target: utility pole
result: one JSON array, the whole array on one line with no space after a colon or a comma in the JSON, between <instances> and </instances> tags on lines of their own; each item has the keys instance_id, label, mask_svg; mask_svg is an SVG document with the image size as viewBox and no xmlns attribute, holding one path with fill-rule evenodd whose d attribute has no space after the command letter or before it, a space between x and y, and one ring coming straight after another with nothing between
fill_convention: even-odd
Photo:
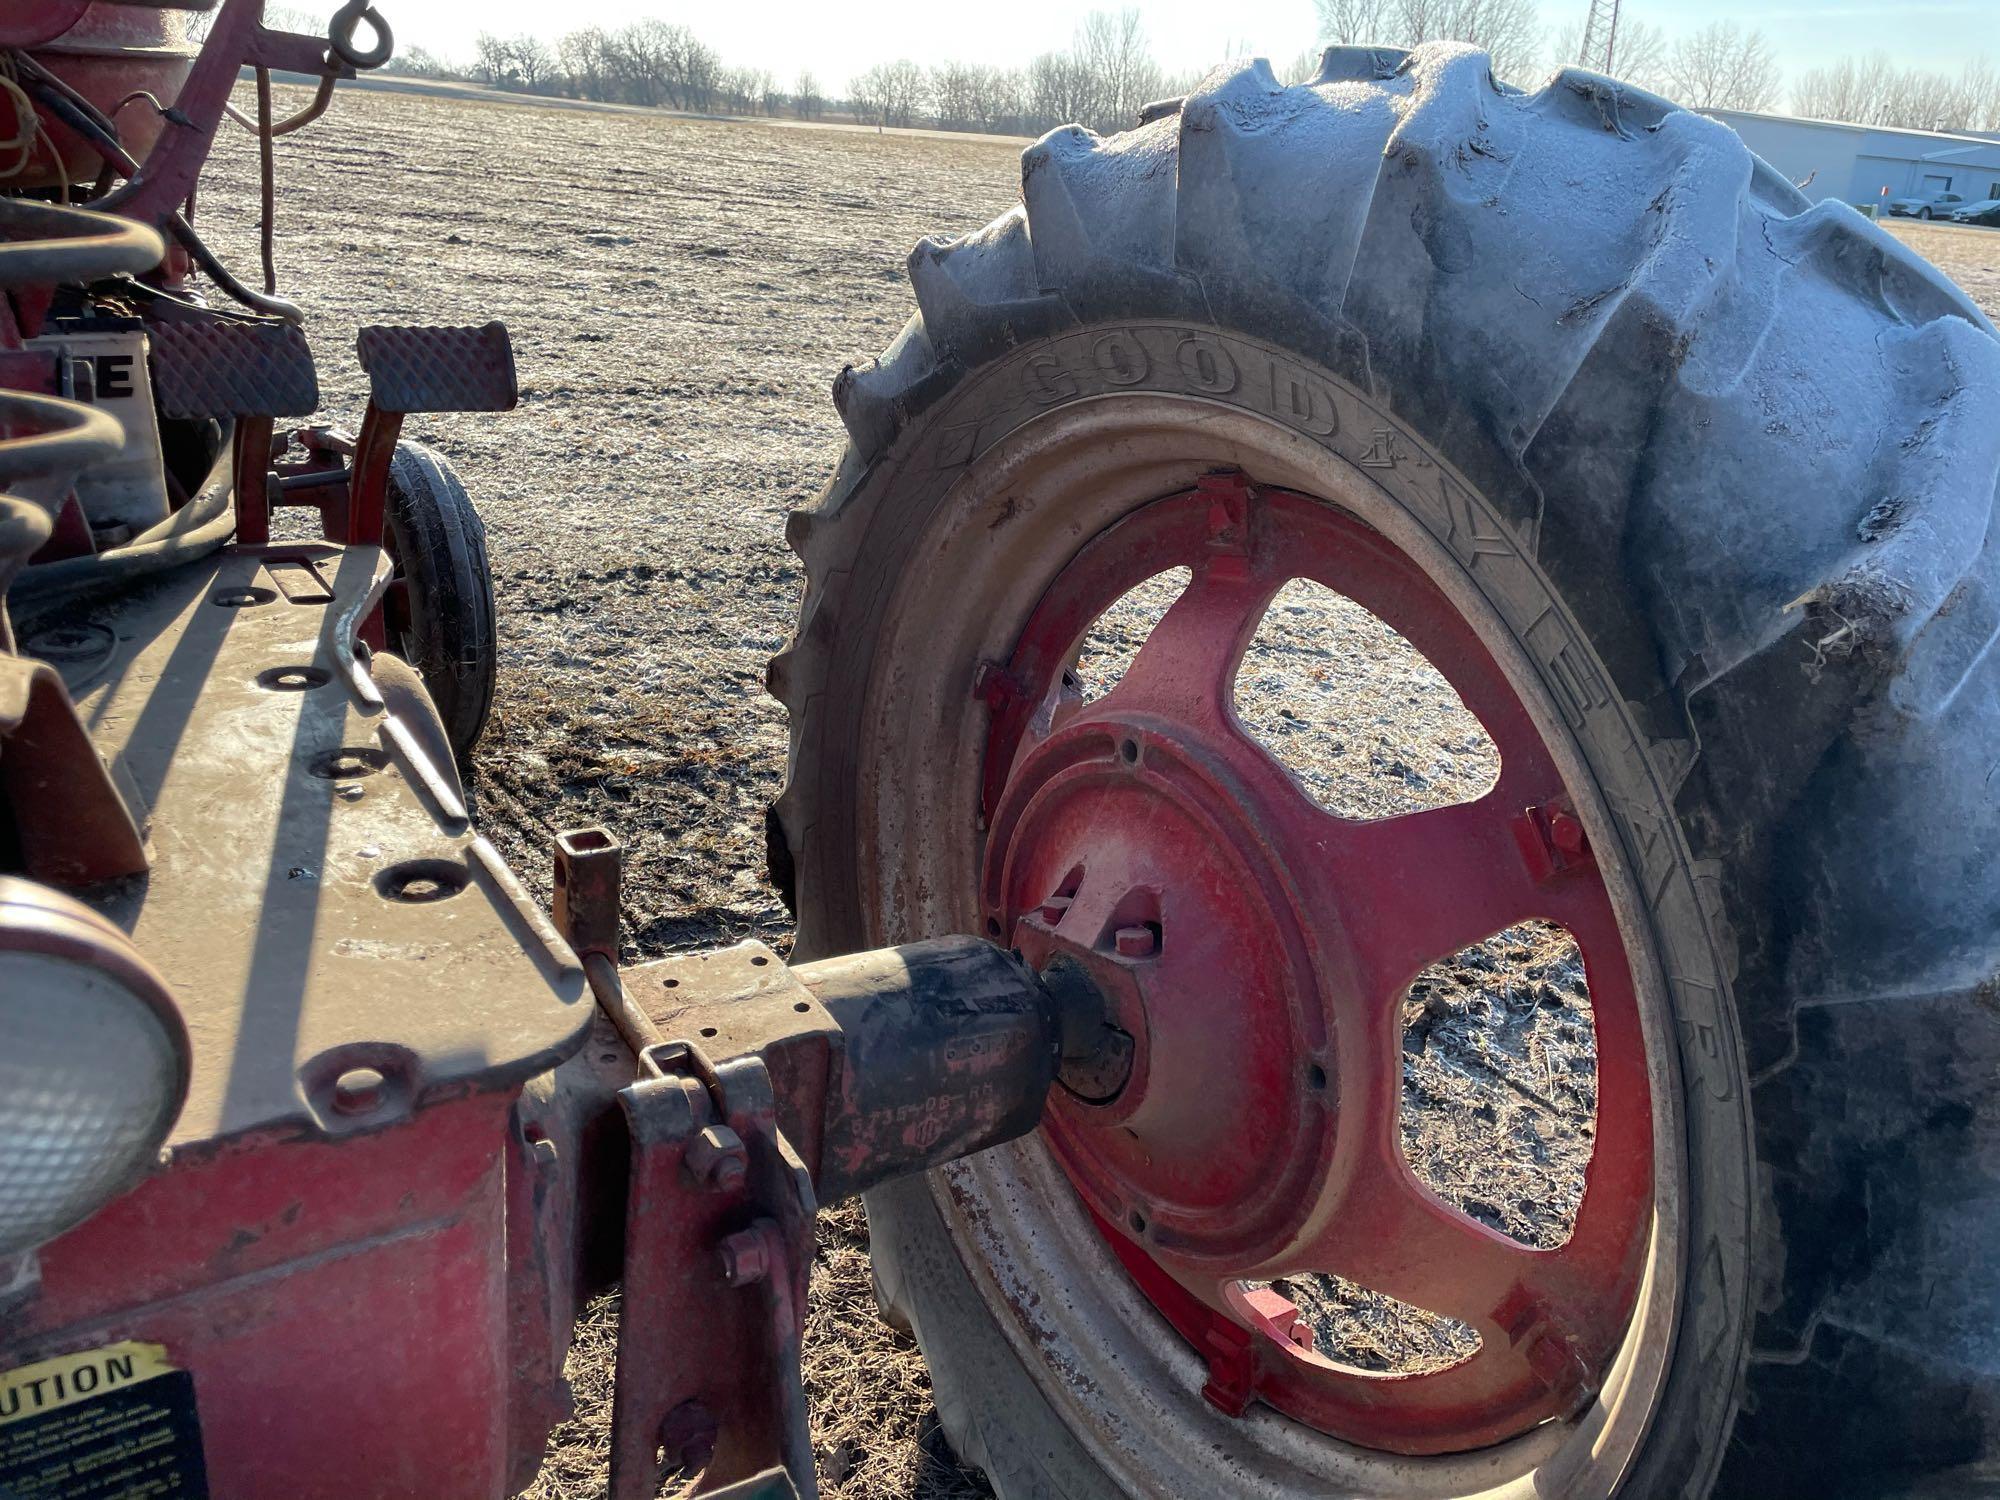
<instances>
[{"instance_id":1,"label":"utility pole","mask_svg":"<svg viewBox=\"0 0 2000 1500\"><path fill-rule=\"evenodd\" d=\"M1620 0L1590 0L1589 12L1584 26L1578 60L1579 65L1606 74L1612 74L1615 57L1620 4Z\"/></svg>"}]
</instances>

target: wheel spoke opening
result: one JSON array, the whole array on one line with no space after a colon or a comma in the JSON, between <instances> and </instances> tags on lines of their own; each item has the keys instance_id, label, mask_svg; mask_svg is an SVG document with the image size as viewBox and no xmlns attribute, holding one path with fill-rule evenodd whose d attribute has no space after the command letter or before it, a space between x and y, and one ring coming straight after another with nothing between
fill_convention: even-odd
<instances>
[{"instance_id":1,"label":"wheel spoke opening","mask_svg":"<svg viewBox=\"0 0 2000 1500\"><path fill-rule=\"evenodd\" d=\"M1394 1299L1330 1273L1310 1272L1244 1284L1247 1291L1268 1286L1292 1303L1311 1337L1311 1352L1334 1365L1364 1374L1410 1375L1434 1372L1460 1363L1478 1353L1481 1341L1476 1330L1462 1322Z\"/></svg>"},{"instance_id":2,"label":"wheel spoke opening","mask_svg":"<svg viewBox=\"0 0 2000 1500\"><path fill-rule=\"evenodd\" d=\"M1130 668L1143 644L1191 582L1191 569L1181 565L1156 574L1128 590L1094 620L1084 639L1070 673L1083 702L1094 702L1110 692Z\"/></svg>"},{"instance_id":3,"label":"wheel spoke opening","mask_svg":"<svg viewBox=\"0 0 2000 1500\"><path fill-rule=\"evenodd\" d=\"M1457 1211L1533 1249L1556 1249L1568 1241L1576 1225L1596 1132L1597 1056L1591 997L1581 954L1573 935L1556 923L1535 920L1510 927L1426 967L1411 984L1402 1003L1403 1049L1400 1136L1404 1157L1421 1183Z\"/></svg>"},{"instance_id":4,"label":"wheel spoke opening","mask_svg":"<svg viewBox=\"0 0 2000 1500\"><path fill-rule=\"evenodd\" d=\"M1372 821L1474 801L1495 786L1502 765L1498 747L1446 677L1406 636L1360 604L1310 579L1294 578L1277 591L1235 676L1235 709L1246 730L1292 773L1315 803L1336 816L1357 821Z\"/></svg>"}]
</instances>

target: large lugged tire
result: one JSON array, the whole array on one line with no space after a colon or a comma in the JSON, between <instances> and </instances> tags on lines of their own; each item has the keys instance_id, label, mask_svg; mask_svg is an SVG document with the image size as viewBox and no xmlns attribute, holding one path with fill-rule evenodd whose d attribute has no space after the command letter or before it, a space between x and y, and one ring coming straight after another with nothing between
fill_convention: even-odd
<instances>
[{"instance_id":1,"label":"large lugged tire","mask_svg":"<svg viewBox=\"0 0 2000 1500\"><path fill-rule=\"evenodd\" d=\"M1661 1009L1667 1126L1655 1140L1682 1168L1645 1341L1659 1364L1627 1453L1614 1467L1541 1472L1539 1494L1869 1496L1994 1458L2000 1404L2000 731L2000 341L1982 315L1932 268L1842 204L1811 204L1720 125L1599 77L1567 70L1532 95L1496 88L1482 53L1434 44L1410 54L1336 47L1311 85L1280 87L1261 63L1214 75L1171 116L1106 140L1072 127L1024 153L1023 206L959 241L920 244L909 263L920 312L878 362L843 372L835 393L852 445L821 501L791 519L808 584L797 634L769 675L793 722L789 782L772 815L773 873L795 891L801 956L902 941L978 922L979 767L990 720L974 675L1009 652L1068 557L1124 515L1221 467L1349 507L1422 564L1569 735L1604 859L1627 869ZM1509 1478L1512 1449L1396 1468L1266 1419L1203 1415L1195 1357L1155 1325L1104 1331L1082 1309L1119 1293L1120 1271L1052 1231L1045 1157L1031 1142L869 1198L879 1287L926 1347L947 1432L1007 1500L1130 1494L1472 1493Z\"/></svg>"},{"instance_id":2,"label":"large lugged tire","mask_svg":"<svg viewBox=\"0 0 2000 1500\"><path fill-rule=\"evenodd\" d=\"M426 445L407 440L398 442L391 464L386 505L387 538L397 577L388 609L391 647L417 668L433 700L461 770L466 770L489 713L497 676L496 610L483 524L461 480L446 459Z\"/></svg>"}]
</instances>

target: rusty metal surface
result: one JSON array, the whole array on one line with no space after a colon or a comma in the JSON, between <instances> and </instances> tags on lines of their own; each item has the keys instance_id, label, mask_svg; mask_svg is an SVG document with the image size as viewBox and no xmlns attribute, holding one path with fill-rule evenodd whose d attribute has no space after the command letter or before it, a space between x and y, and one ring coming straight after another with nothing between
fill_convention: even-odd
<instances>
[{"instance_id":1,"label":"rusty metal surface","mask_svg":"<svg viewBox=\"0 0 2000 1500\"><path fill-rule=\"evenodd\" d=\"M478 327L371 326L362 328L356 341L359 359L370 380L370 404L391 413L512 410L518 399L514 360L507 329L494 320Z\"/></svg>"},{"instance_id":2,"label":"rusty metal surface","mask_svg":"<svg viewBox=\"0 0 2000 1500\"><path fill-rule=\"evenodd\" d=\"M816 1494L799 1357L816 1206L1023 1134L1036 1124L1054 1077L1069 1007L1098 1018L1102 999L1082 989L1061 1000L1012 956L976 938L944 939L791 969L756 942L616 971L602 955L616 944L616 849L599 830L580 830L561 836L565 924L588 947L592 981L608 1011L640 1011L647 1033L669 1037L641 1052L642 1079L620 1093L631 1145L611 1488L613 1500L653 1496L665 1471L701 1472L696 1494L745 1483L757 1494L775 1460L805 1497Z\"/></svg>"},{"instance_id":3,"label":"rusty metal surface","mask_svg":"<svg viewBox=\"0 0 2000 1500\"><path fill-rule=\"evenodd\" d=\"M235 539L240 544L263 544L270 540L272 419L267 416L247 416L237 423L232 440L232 467L236 524Z\"/></svg>"},{"instance_id":4,"label":"rusty metal surface","mask_svg":"<svg viewBox=\"0 0 2000 1500\"><path fill-rule=\"evenodd\" d=\"M618 951L619 909L622 869L622 847L605 829L591 827L558 832L555 843L553 918L556 926L578 955L603 954L615 959Z\"/></svg>"},{"instance_id":5,"label":"rusty metal surface","mask_svg":"<svg viewBox=\"0 0 2000 1500\"><path fill-rule=\"evenodd\" d=\"M357 1066L383 1072L391 1117L439 1091L510 1084L550 1067L579 1043L593 1012L578 962L448 794L452 780L426 761L427 736L406 732L344 644L383 572L378 548L231 548L139 594L79 608L36 624L89 634L103 649L65 664L66 677L100 751L121 765L153 819L150 878L96 889L91 902L125 929L186 1001L195 1054L191 1094L174 1139L182 1147L284 1121L338 1135L359 1127L330 1105L337 1078ZM309 561L327 589L282 591L270 566Z\"/></svg>"},{"instance_id":6,"label":"rusty metal surface","mask_svg":"<svg viewBox=\"0 0 2000 1500\"><path fill-rule=\"evenodd\" d=\"M288 41L287 34L266 32L260 21L261 5L247 0L224 0L192 66L179 64L186 69L156 142L143 155L136 174L101 200L104 206L155 228L167 225L196 187L241 65L253 59L266 65L318 71L312 48Z\"/></svg>"},{"instance_id":7,"label":"rusty metal surface","mask_svg":"<svg viewBox=\"0 0 2000 1500\"><path fill-rule=\"evenodd\" d=\"M839 1202L883 1180L1014 1138L1035 1127L1055 1074L1065 1011L1077 1005L1096 1014L1102 1002L1086 985L1058 997L1008 954L979 939L958 936L789 969L761 942L664 959L619 971L619 1002L643 1012L653 1033L717 1061L753 1055L765 1064L775 1085L780 1125L803 1156L823 1202Z\"/></svg>"},{"instance_id":8,"label":"rusty metal surface","mask_svg":"<svg viewBox=\"0 0 2000 1500\"><path fill-rule=\"evenodd\" d=\"M764 1474L776 1460L808 1500L817 1494L799 1361L816 1205L807 1168L778 1127L770 1077L756 1058L735 1058L712 1070L690 1049L670 1043L648 1054L649 1076L620 1093L633 1143L611 1457L611 1500L652 1500L664 1472L700 1469L699 1494ZM740 1172L711 1171L718 1137Z\"/></svg>"},{"instance_id":9,"label":"rusty metal surface","mask_svg":"<svg viewBox=\"0 0 2000 1500\"><path fill-rule=\"evenodd\" d=\"M954 936L823 961L790 971L798 983L829 1014L839 1037L821 1129L815 1184L827 1203L854 1196L874 1185L1029 1133L1040 1119L1056 1073L1064 1018L1058 997L1014 956L981 939ZM1094 1015L1103 1007L1084 984L1069 993Z\"/></svg>"},{"instance_id":10,"label":"rusty metal surface","mask_svg":"<svg viewBox=\"0 0 2000 1500\"><path fill-rule=\"evenodd\" d=\"M9 815L23 873L37 880L70 887L140 873L148 866L142 833L132 807L92 745L56 669L45 662L18 656L0 656L0 805ZM63 640L44 641L61 653Z\"/></svg>"},{"instance_id":11,"label":"rusty metal surface","mask_svg":"<svg viewBox=\"0 0 2000 1500\"><path fill-rule=\"evenodd\" d=\"M42 0L42 3L20 13L0 17L0 46L13 47L35 46L52 41L76 25L90 4L90 0Z\"/></svg>"},{"instance_id":12,"label":"rusty metal surface","mask_svg":"<svg viewBox=\"0 0 2000 1500\"><path fill-rule=\"evenodd\" d=\"M218 320L155 322L148 326L154 394L163 418L293 417L310 415L319 408L320 394L313 357L301 329L289 322Z\"/></svg>"},{"instance_id":13,"label":"rusty metal surface","mask_svg":"<svg viewBox=\"0 0 2000 1500\"><path fill-rule=\"evenodd\" d=\"M533 1192L507 1157L509 1099L504 1094L455 1099L408 1117L391 1103L339 1141L277 1125L222 1153L176 1150L168 1166L40 1252L41 1282L0 1317L0 1369L127 1337L161 1345L195 1383L209 1494L220 1499L348 1500L389 1496L489 1500L517 1493L503 1423L542 1446L525 1428L548 1412L530 1405L509 1356L517 1317L532 1310L510 1272L507 1234L514 1191Z\"/></svg>"},{"instance_id":14,"label":"rusty metal surface","mask_svg":"<svg viewBox=\"0 0 2000 1500\"><path fill-rule=\"evenodd\" d=\"M403 421L402 413L387 411L371 398L364 412L350 466L345 524L341 539L351 544L379 545L384 541L389 473ZM374 622L375 634L369 642L376 647L384 644L379 619Z\"/></svg>"},{"instance_id":15,"label":"rusty metal surface","mask_svg":"<svg viewBox=\"0 0 2000 1500\"><path fill-rule=\"evenodd\" d=\"M830 1014L767 946L750 940L727 949L672 957L617 971L621 1003L640 1014L654 1039L687 1043L714 1059L753 1055L761 1057L771 1077L778 1103L780 1128L797 1147L811 1172L818 1172L830 1073L835 1067L840 1030Z\"/></svg>"}]
</instances>

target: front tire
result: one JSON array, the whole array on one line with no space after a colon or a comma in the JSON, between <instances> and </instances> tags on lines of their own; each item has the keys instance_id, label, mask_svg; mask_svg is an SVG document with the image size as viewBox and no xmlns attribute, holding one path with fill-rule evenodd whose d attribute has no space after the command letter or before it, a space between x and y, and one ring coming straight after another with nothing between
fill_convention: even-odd
<instances>
[{"instance_id":1,"label":"front tire","mask_svg":"<svg viewBox=\"0 0 2000 1500\"><path fill-rule=\"evenodd\" d=\"M1591 75L1566 71L1535 96L1496 89L1481 54L1441 45L1407 54L1332 48L1312 85L1283 89L1261 65L1214 76L1173 116L1112 139L1059 130L1024 156L1024 206L960 242L920 245L910 264L921 312L883 359L835 388L853 445L824 498L789 529L809 576L799 632L770 675L792 712L793 760L774 818L774 873L794 886L804 956L966 929L983 711L970 692L1069 556L1120 516L1221 466L1329 499L1394 537L1520 661L1570 744L1634 884L1684 1173L1670 1304L1644 1343L1663 1361L1630 1453L1557 1494L1857 1496L1990 1453L2000 1399L1996 1288L1981 1251L2000 1219L1996 1100L2000 818L1988 789L2000 560L1987 540L2000 473L2000 347L1984 317L1928 266L1840 204L1810 205L1721 126ZM1086 1261L1046 1250L1074 1279L1036 1278L1032 1225L1007 1238L1040 1168L1032 1144L870 1195L879 1287L926 1347L947 1432L1007 1500L1145 1493L1371 1493L1363 1459L1255 1448L1255 1422L1206 1445L1147 1427L1148 1402L1105 1394L1142 1365L1173 1386L1172 1342L1141 1328L1103 1360L1046 1336L1101 1286ZM1469 1493L1500 1476L1445 1465L1435 1493Z\"/></svg>"},{"instance_id":2,"label":"front tire","mask_svg":"<svg viewBox=\"0 0 2000 1500\"><path fill-rule=\"evenodd\" d=\"M398 441L391 463L386 501L386 541L395 570L386 610L390 647L417 669L433 701L462 773L469 773L471 753L488 718L497 678L497 618L483 523L455 470L442 455L421 443Z\"/></svg>"}]
</instances>

